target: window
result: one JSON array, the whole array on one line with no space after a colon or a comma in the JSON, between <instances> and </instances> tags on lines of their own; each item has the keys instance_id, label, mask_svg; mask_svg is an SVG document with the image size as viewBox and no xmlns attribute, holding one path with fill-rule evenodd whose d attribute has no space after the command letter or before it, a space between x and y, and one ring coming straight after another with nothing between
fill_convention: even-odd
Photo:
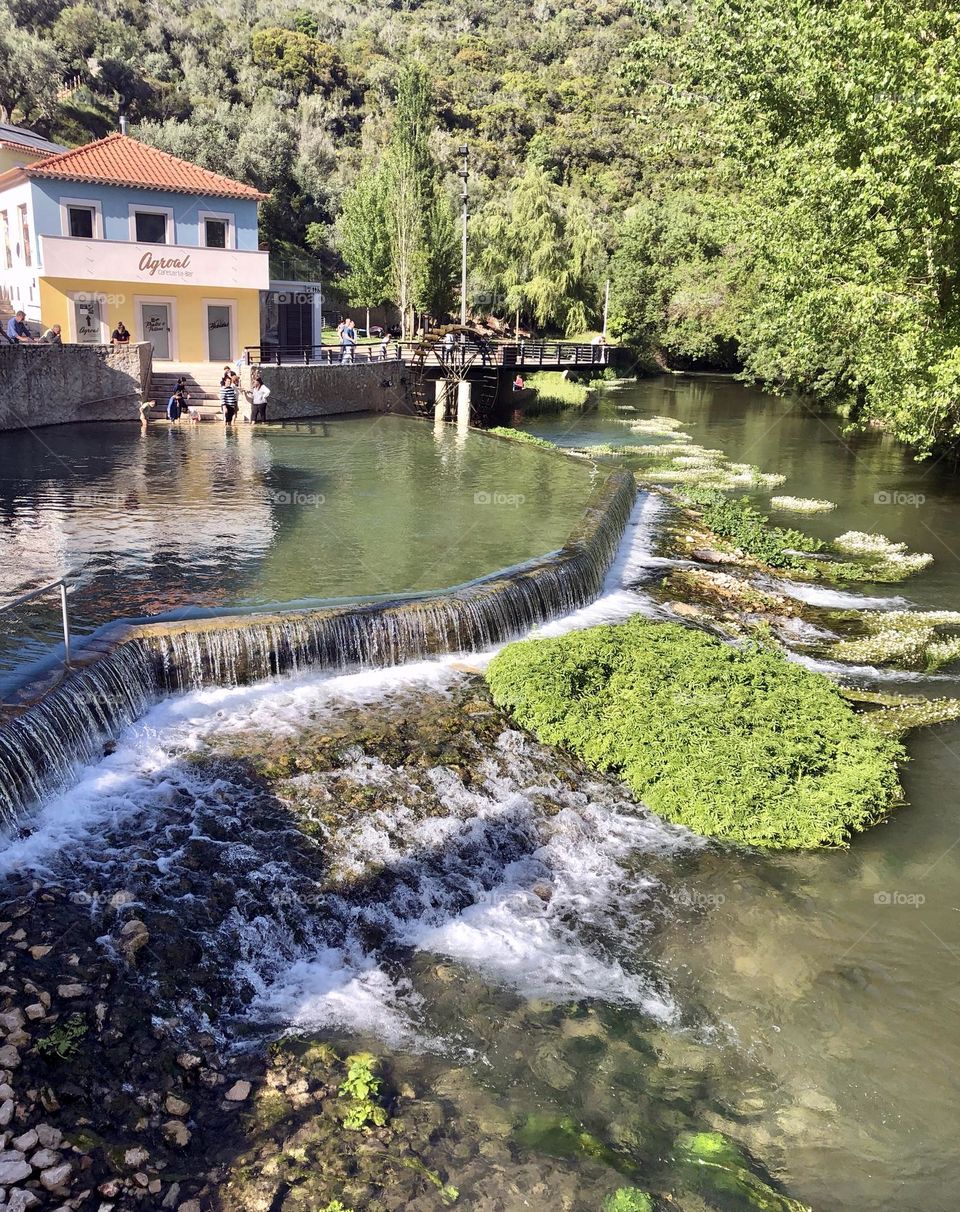
<instances>
[{"instance_id":1,"label":"window","mask_svg":"<svg viewBox=\"0 0 960 1212\"><path fill-rule=\"evenodd\" d=\"M24 263L27 266L32 266L32 254L29 221L27 215L27 204L20 204L18 208Z\"/></svg>"},{"instance_id":2,"label":"window","mask_svg":"<svg viewBox=\"0 0 960 1212\"><path fill-rule=\"evenodd\" d=\"M141 243L160 244L167 243L167 214L149 211L135 211L135 233L136 241Z\"/></svg>"},{"instance_id":3,"label":"window","mask_svg":"<svg viewBox=\"0 0 960 1212\"><path fill-rule=\"evenodd\" d=\"M6 268L12 268L13 263L8 212L3 210L0 214L0 228L2 232L4 263Z\"/></svg>"},{"instance_id":4,"label":"window","mask_svg":"<svg viewBox=\"0 0 960 1212\"><path fill-rule=\"evenodd\" d=\"M83 207L70 205L67 209L69 236L76 238L93 239L95 232L95 210L91 207Z\"/></svg>"},{"instance_id":5,"label":"window","mask_svg":"<svg viewBox=\"0 0 960 1212\"><path fill-rule=\"evenodd\" d=\"M228 220L216 218L206 218L205 223L205 243L207 247L224 249L228 247Z\"/></svg>"}]
</instances>

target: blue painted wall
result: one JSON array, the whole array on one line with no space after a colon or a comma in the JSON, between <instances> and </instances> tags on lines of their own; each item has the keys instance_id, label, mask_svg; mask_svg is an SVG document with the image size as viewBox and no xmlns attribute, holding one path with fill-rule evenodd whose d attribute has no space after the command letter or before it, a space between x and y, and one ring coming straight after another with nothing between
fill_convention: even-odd
<instances>
[{"instance_id":1,"label":"blue painted wall","mask_svg":"<svg viewBox=\"0 0 960 1212\"><path fill-rule=\"evenodd\" d=\"M140 188L102 185L67 181L46 181L32 180L34 223L37 235L62 235L60 198L87 199L101 202L105 240L130 241L129 208L131 204L140 204L146 207L165 207L173 209L176 245L200 246L198 213L205 210L234 215L237 248L256 251L258 246L257 203L249 200L178 194Z\"/></svg>"}]
</instances>

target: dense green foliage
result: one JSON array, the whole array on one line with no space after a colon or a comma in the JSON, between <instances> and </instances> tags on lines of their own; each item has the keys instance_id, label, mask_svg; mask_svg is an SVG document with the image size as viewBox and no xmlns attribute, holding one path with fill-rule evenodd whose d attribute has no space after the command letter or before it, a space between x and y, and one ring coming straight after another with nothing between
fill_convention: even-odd
<instances>
[{"instance_id":1,"label":"dense green foliage","mask_svg":"<svg viewBox=\"0 0 960 1212\"><path fill-rule=\"evenodd\" d=\"M486 674L495 700L546 743L563 745L597 768L621 774L633 791L657 812L702 834L758 847L799 848L845 844L851 835L880 820L899 796L897 764L904 754L897 743L872 731L827 678L792 664L777 651L753 645L734 647L698 630L635 618L622 625L599 627L553 639L531 640L509 645L493 660Z\"/></svg>"},{"instance_id":2,"label":"dense green foliage","mask_svg":"<svg viewBox=\"0 0 960 1212\"><path fill-rule=\"evenodd\" d=\"M643 348L678 361L728 366L741 362L747 375L775 387L810 393L863 419L875 418L922 451L960 437L960 294L956 288L960 239L960 28L953 7L924 0L820 0L785 6L773 0L748 0L733 6L721 0L670 1L648 11L648 25L636 44L631 76L639 94L639 113L660 117L643 125L645 150L657 181L629 217L614 264L616 328Z\"/></svg>"},{"instance_id":3,"label":"dense green foliage","mask_svg":"<svg viewBox=\"0 0 960 1212\"><path fill-rule=\"evenodd\" d=\"M161 6L110 0L101 5L63 0L0 0L0 112L67 143L78 144L116 129L119 109L127 113L135 136L272 193L262 210L263 237L286 271L342 276L344 301L361 308L374 296L348 232L369 209L353 197L345 217L342 203L363 173L395 175L401 167L396 138L402 79L414 63L425 73L427 121L415 139L435 167L430 182L414 163L413 190L400 196L388 182L380 196L382 229L402 246L402 270L391 274L390 299L435 315L458 307L459 233L455 210L459 144L469 145L473 225L470 300L474 314L538 324L564 330L599 316L603 276L624 207L640 190L641 164L631 136L634 104L622 70L639 29L630 0L520 0L507 6L480 0L458 7L436 0L393 0L376 8L349 0L333 6L307 5L301 0L174 0ZM506 222L516 263L485 264L488 234ZM408 221L418 202L422 207L419 248ZM397 212L405 216L403 231L388 231ZM367 231L360 239L375 245L378 234ZM527 234L517 224L537 221Z\"/></svg>"},{"instance_id":4,"label":"dense green foliage","mask_svg":"<svg viewBox=\"0 0 960 1212\"><path fill-rule=\"evenodd\" d=\"M770 525L767 518L753 507L746 498L733 499L714 489L684 491L684 497L701 515L706 526L717 535L766 565L776 568L805 568L808 562L798 553L819 551L823 546L819 541L798 531Z\"/></svg>"},{"instance_id":5,"label":"dense green foliage","mask_svg":"<svg viewBox=\"0 0 960 1212\"><path fill-rule=\"evenodd\" d=\"M556 445L552 442L524 431L509 427L499 426L486 431L494 435L522 442L529 445L533 445L557 451Z\"/></svg>"},{"instance_id":6,"label":"dense green foliage","mask_svg":"<svg viewBox=\"0 0 960 1212\"><path fill-rule=\"evenodd\" d=\"M526 377L525 386L536 390L538 394L537 402L545 412L552 409L583 408L589 402L591 391L589 387L582 383L564 377L563 372L551 371L540 371Z\"/></svg>"}]
</instances>

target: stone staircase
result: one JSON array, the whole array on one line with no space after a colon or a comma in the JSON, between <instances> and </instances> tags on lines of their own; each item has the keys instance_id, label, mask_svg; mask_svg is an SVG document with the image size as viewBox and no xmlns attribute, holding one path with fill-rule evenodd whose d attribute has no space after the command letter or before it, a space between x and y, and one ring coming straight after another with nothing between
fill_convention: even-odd
<instances>
[{"instance_id":1,"label":"stone staircase","mask_svg":"<svg viewBox=\"0 0 960 1212\"><path fill-rule=\"evenodd\" d=\"M155 365L151 378L150 395L154 402L150 412L151 419L165 417L167 401L174 391L179 378L184 377L189 397L189 409L192 414L198 414L201 420L222 420L219 402L219 384L223 371L223 363L180 363L164 362Z\"/></svg>"}]
</instances>

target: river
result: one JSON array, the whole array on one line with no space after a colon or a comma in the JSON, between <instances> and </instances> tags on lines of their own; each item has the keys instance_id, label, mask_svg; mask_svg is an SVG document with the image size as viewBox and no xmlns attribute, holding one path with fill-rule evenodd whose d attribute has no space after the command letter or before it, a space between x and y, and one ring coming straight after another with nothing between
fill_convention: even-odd
<instances>
[{"instance_id":1,"label":"river","mask_svg":"<svg viewBox=\"0 0 960 1212\"><path fill-rule=\"evenodd\" d=\"M332 677L307 673L274 684L192 693L157 706L66 794L52 798L0 855L2 873L35 871L88 897L93 911L123 891L157 936L166 928L197 942L194 968L157 970L151 990L168 1013L210 1029L229 1049L295 1030L388 1054L396 1083L411 1082L446 1124L431 1148L468 1208L599 1208L604 1195L627 1180L676 1197L677 1208L747 1209L736 1197L705 1205L678 1189L671 1144L682 1130L721 1130L742 1143L792 1194L822 1212L946 1212L955 1206L957 1111L960 832L956 823L960 728L951 724L913 735L903 782L910 802L844 852L762 855L705 843L645 812L618 786L523 738L485 702L475 657ZM853 528L880 532L936 556L933 567L894 591L927 608L960 605L956 485L943 469L917 465L879 434L844 440L837 423L722 379L667 377L605 391L596 410L530 421L529 430L569 446L627 440L624 415L676 417L697 442L788 477L782 493L835 500L838 510L796 523L825 537ZM655 496L644 496L598 603L543 629L548 632L655 609L646 593L666 512ZM271 793L237 767L250 762ZM938 694L960 692L953 680L935 683ZM859 586L863 593L889 596L889 587ZM597 1144L573 1147L578 1131Z\"/></svg>"}]
</instances>

